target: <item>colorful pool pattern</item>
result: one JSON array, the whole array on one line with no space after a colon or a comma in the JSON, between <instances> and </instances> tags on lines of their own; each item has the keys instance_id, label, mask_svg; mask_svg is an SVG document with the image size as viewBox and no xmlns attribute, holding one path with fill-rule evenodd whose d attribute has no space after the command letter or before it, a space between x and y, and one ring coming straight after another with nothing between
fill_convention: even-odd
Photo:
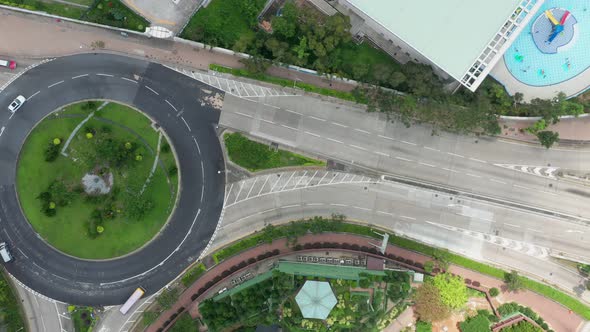
<instances>
[{"instance_id":1,"label":"colorful pool pattern","mask_svg":"<svg viewBox=\"0 0 590 332\"><path fill-rule=\"evenodd\" d=\"M504 55L506 65L511 74L522 83L533 86L548 86L566 81L578 75L590 67L590 1L568 0L547 0L531 20ZM570 13L563 25L564 29L551 43L547 42L552 30L552 25L545 13L548 9L558 21L566 11Z\"/></svg>"}]
</instances>

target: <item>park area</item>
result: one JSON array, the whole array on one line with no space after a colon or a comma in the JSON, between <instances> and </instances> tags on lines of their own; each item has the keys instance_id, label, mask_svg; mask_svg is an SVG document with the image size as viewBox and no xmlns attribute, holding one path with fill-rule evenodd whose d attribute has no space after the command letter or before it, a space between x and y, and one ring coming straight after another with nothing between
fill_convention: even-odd
<instances>
[{"instance_id":1,"label":"park area","mask_svg":"<svg viewBox=\"0 0 590 332\"><path fill-rule=\"evenodd\" d=\"M50 115L38 124L29 135L22 149L17 169L17 189L21 206L28 220L41 237L58 250L73 256L90 259L102 259L120 256L139 248L155 236L166 222L175 204L178 185L178 171L172 149L163 134L152 127L151 120L139 112L126 106L110 102L89 101L68 106Z\"/></svg>"}]
</instances>

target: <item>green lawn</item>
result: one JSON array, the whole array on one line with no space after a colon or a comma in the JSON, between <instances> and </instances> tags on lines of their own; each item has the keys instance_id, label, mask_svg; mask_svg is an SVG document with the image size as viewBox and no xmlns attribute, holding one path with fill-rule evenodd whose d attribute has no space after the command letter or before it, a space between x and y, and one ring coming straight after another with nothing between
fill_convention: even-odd
<instances>
[{"instance_id":1,"label":"green lawn","mask_svg":"<svg viewBox=\"0 0 590 332\"><path fill-rule=\"evenodd\" d=\"M15 331L24 330L25 327L19 301L15 295L17 291L12 289L11 285L8 281L6 276L3 272L0 276L0 331Z\"/></svg>"},{"instance_id":2,"label":"green lawn","mask_svg":"<svg viewBox=\"0 0 590 332\"><path fill-rule=\"evenodd\" d=\"M251 171L257 171L267 169L291 166L324 166L325 162L305 157L285 150L273 151L266 145L252 141L238 133L225 133L224 138L225 144L230 160L239 165Z\"/></svg>"},{"instance_id":3,"label":"green lawn","mask_svg":"<svg viewBox=\"0 0 590 332\"><path fill-rule=\"evenodd\" d=\"M369 72L376 72L386 67L390 70L395 71L401 71L401 65L387 54L381 50L374 47L367 42L358 45L352 42L347 42L349 43L339 45L335 52L338 56L339 61L342 63L341 68L346 77L353 77L354 68L363 65L369 65Z\"/></svg>"},{"instance_id":4,"label":"green lawn","mask_svg":"<svg viewBox=\"0 0 590 332\"><path fill-rule=\"evenodd\" d=\"M173 193L167 179L165 170L158 166L144 194L153 202L153 207L139 221L128 217L122 194L127 190L139 190L147 179L155 157L136 135L147 141L153 152L157 149L158 133L150 127L150 121L144 115L122 105L111 103L100 111L84 125L74 138L68 149L71 157L76 158L76 162L60 155L54 162L45 162L44 151L51 140L57 136L64 142L89 111L82 108L82 104L72 105L61 113L69 117L57 117L52 115L41 122L27 139L22 149L17 174L17 187L21 204L26 216L37 232L56 248L66 253L79 257L92 259L109 258L122 255L140 247L158 232L167 219L171 210L178 185L176 176L171 177ZM55 216L49 218L42 210L42 202L37 198L40 193L45 191L54 180L63 181L69 189L79 184L83 175L103 162L96 162L95 142L106 128L110 128L110 135L115 139L136 143L137 149L132 153L143 155L143 160L133 160L130 166L120 169L116 168L112 169L114 176L114 187L111 194L115 200L109 208L114 212L114 217L104 221L104 232L95 238L89 236L89 222L93 210L97 208L97 203L90 202L85 198L86 194L76 194L67 206L57 206ZM99 119L107 119L128 127L131 132L116 125L106 123ZM97 131L96 137L89 139L85 135L87 128ZM84 117L70 117L75 114L79 114ZM174 157L168 157L170 163Z\"/></svg>"},{"instance_id":5,"label":"green lawn","mask_svg":"<svg viewBox=\"0 0 590 332\"><path fill-rule=\"evenodd\" d=\"M92 22L142 32L144 32L146 27L149 26L149 22L124 5L120 0L101 0L85 14L83 19Z\"/></svg>"},{"instance_id":6,"label":"green lawn","mask_svg":"<svg viewBox=\"0 0 590 332\"><path fill-rule=\"evenodd\" d=\"M75 306L73 311L71 313L71 317L74 327L74 332L86 332L90 331L96 320L92 318L93 308L89 307Z\"/></svg>"},{"instance_id":7,"label":"green lawn","mask_svg":"<svg viewBox=\"0 0 590 332\"><path fill-rule=\"evenodd\" d=\"M231 49L240 38L253 39L256 34L252 28L256 23L256 17L263 8L267 0L213 0L206 8L202 8L192 17L180 36L186 39L207 43L222 47Z\"/></svg>"},{"instance_id":8,"label":"green lawn","mask_svg":"<svg viewBox=\"0 0 590 332\"><path fill-rule=\"evenodd\" d=\"M206 270L205 266L201 263L199 263L199 264L193 267L186 272L181 279L182 284L186 287L188 287L194 283Z\"/></svg>"},{"instance_id":9,"label":"green lawn","mask_svg":"<svg viewBox=\"0 0 590 332\"><path fill-rule=\"evenodd\" d=\"M19 0L15 1L7 0L0 0L0 4L15 7L26 9L34 11L47 12L45 13L76 19L80 19L85 10L86 9L78 7L56 2L46 2L38 0Z\"/></svg>"}]
</instances>

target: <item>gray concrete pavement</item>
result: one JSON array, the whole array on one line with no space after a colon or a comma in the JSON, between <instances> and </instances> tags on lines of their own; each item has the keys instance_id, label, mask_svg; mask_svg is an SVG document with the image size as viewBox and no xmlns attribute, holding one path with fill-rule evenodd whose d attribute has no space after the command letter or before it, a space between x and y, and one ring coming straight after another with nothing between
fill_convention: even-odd
<instances>
[{"instance_id":1,"label":"gray concrete pavement","mask_svg":"<svg viewBox=\"0 0 590 332\"><path fill-rule=\"evenodd\" d=\"M149 21L154 26L160 26L166 28L176 34L180 33L182 29L192 16L196 10L203 2L203 0L171 0L167 1L153 0L123 0L124 3Z\"/></svg>"},{"instance_id":2,"label":"gray concrete pavement","mask_svg":"<svg viewBox=\"0 0 590 332\"><path fill-rule=\"evenodd\" d=\"M562 267L549 258L548 251L569 251L582 255L588 256L584 240L578 232L585 232L587 228L570 222L473 200L404 185L387 183L374 178L357 175L320 171L316 173L300 171L294 172L265 175L229 185L226 189L226 204L224 218L211 250L259 229L270 223L278 223L321 215L325 217L337 212L346 215L349 219L363 221L436 246L443 247L472 258L509 269L516 269L534 278L545 281L573 294L579 293L590 303L590 292L580 289L582 280L576 271Z\"/></svg>"},{"instance_id":3,"label":"gray concrete pavement","mask_svg":"<svg viewBox=\"0 0 590 332\"><path fill-rule=\"evenodd\" d=\"M590 213L586 208L586 200L590 193L584 185L566 181L556 176L562 169L583 170L590 161L590 150L547 149L490 138L481 138L444 133L433 136L429 126L415 126L407 129L400 123L388 121L382 114L368 114L361 108L345 104L318 100L307 96L250 98L246 100L226 94L220 125L248 133L254 136L321 156L365 167L374 170L418 179L530 205L538 206L572 215L584 222L590 222ZM519 167L532 166L526 172L521 171Z\"/></svg>"}]
</instances>

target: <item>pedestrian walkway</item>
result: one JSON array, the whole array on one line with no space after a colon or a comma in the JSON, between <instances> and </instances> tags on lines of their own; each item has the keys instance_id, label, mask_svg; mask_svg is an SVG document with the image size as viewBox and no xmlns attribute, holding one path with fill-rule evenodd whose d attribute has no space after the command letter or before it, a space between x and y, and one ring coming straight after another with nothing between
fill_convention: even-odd
<instances>
[{"instance_id":1,"label":"pedestrian walkway","mask_svg":"<svg viewBox=\"0 0 590 332\"><path fill-rule=\"evenodd\" d=\"M480 282L483 287L490 288L495 287L503 291L496 299L502 303L513 301L532 308L556 331L577 331L582 328L583 319L557 303L531 291L525 290L517 293L507 292L502 281L477 272L453 265L448 271L460 275L464 278ZM282 255L294 252L287 244L287 239L274 240L271 244L264 244L253 248L236 256L230 257L212 268L185 291L179 298L176 304L170 309L162 314L155 323L148 328L145 332L155 332L160 327L175 313L179 312L179 309L184 308L194 317L199 316L198 307L199 302L211 295L205 293L193 301L191 297L207 284L224 271L241 262L276 249L280 250ZM330 242L347 243L351 245L367 246L375 239L349 234L342 234L325 233L321 234L309 234L297 239L298 244L321 242ZM387 245L386 254L391 254L404 259L423 264L433 258L391 245ZM233 275L229 275L220 281L230 280ZM244 270L237 270L235 274L240 274ZM209 290L214 291L214 286Z\"/></svg>"}]
</instances>

